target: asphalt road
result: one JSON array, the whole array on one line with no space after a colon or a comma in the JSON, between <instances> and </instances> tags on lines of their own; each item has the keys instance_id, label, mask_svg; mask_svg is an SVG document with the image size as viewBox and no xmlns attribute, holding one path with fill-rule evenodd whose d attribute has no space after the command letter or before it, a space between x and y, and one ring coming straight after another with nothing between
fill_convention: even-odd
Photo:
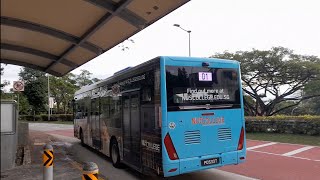
<instances>
[{"instance_id":1,"label":"asphalt road","mask_svg":"<svg viewBox=\"0 0 320 180\"><path fill-rule=\"evenodd\" d=\"M90 161L95 162L98 166L100 171L99 172L102 177L107 177L109 180L116 179L137 180L142 179L163 179L159 177L149 177L143 176L137 172L128 167L120 169L114 168L109 158L105 156L98 153L92 149L88 147L83 147L78 139L72 137L72 133L70 133L73 126L71 125L54 124L36 123L29 123L29 130L40 131L50 134L62 142L54 142L57 144L61 143L66 146L67 153L69 158L75 161L74 166L80 169L81 167L81 163ZM192 173L190 173L170 178L170 180L196 180L235 180L233 179L242 180L251 180L254 178L247 177L240 175L216 169L211 169Z\"/></svg>"},{"instance_id":2,"label":"asphalt road","mask_svg":"<svg viewBox=\"0 0 320 180\"><path fill-rule=\"evenodd\" d=\"M252 179L248 177L260 179L284 180L282 179L310 180L319 179L320 175L320 146L312 146L262 141L247 140L247 158L245 163L238 165L225 166L217 169L213 169L186 174L180 176L169 178L174 180L179 179L187 180L194 179L202 180L211 179ZM94 151L89 148L82 147L77 139L73 138L73 126L59 125L31 124L31 129L40 130L46 130L46 133L59 137L62 143L69 143L68 150L72 156L73 159L79 162L90 161L96 162L99 166L101 170L101 174L112 179L146 179L146 177L142 177L136 172L129 168L121 169L114 169L109 159L104 156L99 155Z\"/></svg>"}]
</instances>

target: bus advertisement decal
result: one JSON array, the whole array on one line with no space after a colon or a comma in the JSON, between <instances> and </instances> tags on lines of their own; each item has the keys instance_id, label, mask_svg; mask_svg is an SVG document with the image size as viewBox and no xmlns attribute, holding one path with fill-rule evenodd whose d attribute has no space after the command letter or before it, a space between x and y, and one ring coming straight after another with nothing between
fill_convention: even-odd
<instances>
[{"instance_id":1,"label":"bus advertisement decal","mask_svg":"<svg viewBox=\"0 0 320 180\"><path fill-rule=\"evenodd\" d=\"M159 154L160 150L160 144L155 144L157 143L150 142L146 140L141 140L141 142L142 146L147 148L147 150L150 150L154 152L158 152Z\"/></svg>"}]
</instances>

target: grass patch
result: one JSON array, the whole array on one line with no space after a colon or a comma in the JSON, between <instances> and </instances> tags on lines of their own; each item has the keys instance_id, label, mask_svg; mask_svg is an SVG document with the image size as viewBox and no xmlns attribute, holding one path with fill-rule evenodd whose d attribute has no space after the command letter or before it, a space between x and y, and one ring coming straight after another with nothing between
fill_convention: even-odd
<instances>
[{"instance_id":1,"label":"grass patch","mask_svg":"<svg viewBox=\"0 0 320 180\"><path fill-rule=\"evenodd\" d=\"M31 121L19 120L19 122L28 123L43 123L58 124L66 124L73 125L73 121Z\"/></svg>"},{"instance_id":2,"label":"grass patch","mask_svg":"<svg viewBox=\"0 0 320 180\"><path fill-rule=\"evenodd\" d=\"M288 134L270 133L246 133L246 135L247 139L258 140L270 141L277 142L287 143L298 144L309 145L316 146L320 146L320 136L298 135L300 134Z\"/></svg>"}]
</instances>

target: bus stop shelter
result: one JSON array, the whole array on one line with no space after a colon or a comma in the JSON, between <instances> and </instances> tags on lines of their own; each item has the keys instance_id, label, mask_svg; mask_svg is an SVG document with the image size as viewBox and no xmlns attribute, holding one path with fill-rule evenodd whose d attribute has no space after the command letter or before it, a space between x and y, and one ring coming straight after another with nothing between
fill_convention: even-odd
<instances>
[{"instance_id":1,"label":"bus stop shelter","mask_svg":"<svg viewBox=\"0 0 320 180\"><path fill-rule=\"evenodd\" d=\"M190 0L1 0L1 63L11 64L23 66L43 71L56 76L62 76L96 57L125 40L189 1Z\"/></svg>"}]
</instances>

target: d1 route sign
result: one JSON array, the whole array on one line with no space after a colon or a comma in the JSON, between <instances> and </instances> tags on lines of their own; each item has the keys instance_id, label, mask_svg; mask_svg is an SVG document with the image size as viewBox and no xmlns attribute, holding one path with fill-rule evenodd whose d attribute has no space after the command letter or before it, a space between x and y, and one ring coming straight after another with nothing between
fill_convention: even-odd
<instances>
[{"instance_id":1,"label":"d1 route sign","mask_svg":"<svg viewBox=\"0 0 320 180\"><path fill-rule=\"evenodd\" d=\"M13 81L13 91L24 91L24 82L22 81Z\"/></svg>"}]
</instances>

